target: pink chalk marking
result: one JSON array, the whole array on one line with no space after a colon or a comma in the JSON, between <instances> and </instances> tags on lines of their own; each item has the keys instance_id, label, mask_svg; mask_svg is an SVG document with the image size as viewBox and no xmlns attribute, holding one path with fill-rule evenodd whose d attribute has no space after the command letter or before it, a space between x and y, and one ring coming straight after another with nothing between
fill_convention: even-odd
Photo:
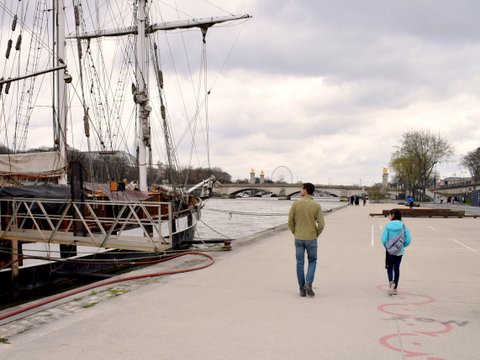
<instances>
[{"instance_id":1,"label":"pink chalk marking","mask_svg":"<svg viewBox=\"0 0 480 360\"><path fill-rule=\"evenodd\" d=\"M405 304L412 307L430 304L437 301L434 297L426 295L414 294L406 292L402 292L402 295L408 295L414 297L421 298L414 302L410 297L408 302L390 303L382 304L376 307L378 310L387 314L392 315L396 318L401 319L407 319L411 320L406 324L412 327L420 323L424 326L436 326L440 325L442 329L427 331L414 331L411 333L400 333L390 334L382 337L378 340L382 345L391 350L404 353L406 357L421 357L434 354L424 352L401 349L394 345L390 344L390 340L394 338L398 338L400 344L400 337L423 336L430 336L434 337L443 334L451 332L453 330L453 326L449 323L444 323L438 320L429 318L422 318L410 312L414 309L409 307L405 308ZM428 356L426 360L444 360L446 359L434 356ZM381 291L386 291L387 287L386 285L380 285L376 287ZM422 346L422 342L414 341L410 345Z\"/></svg>"},{"instance_id":2,"label":"pink chalk marking","mask_svg":"<svg viewBox=\"0 0 480 360\"><path fill-rule=\"evenodd\" d=\"M419 336L418 334L412 333L402 333L398 334L391 334L384 336L378 340L380 343L391 350L403 353L405 354L405 357L415 357L422 356L431 355L430 353L418 352L420 351L403 350L400 348L389 343L390 340L394 338L400 337L415 336Z\"/></svg>"}]
</instances>

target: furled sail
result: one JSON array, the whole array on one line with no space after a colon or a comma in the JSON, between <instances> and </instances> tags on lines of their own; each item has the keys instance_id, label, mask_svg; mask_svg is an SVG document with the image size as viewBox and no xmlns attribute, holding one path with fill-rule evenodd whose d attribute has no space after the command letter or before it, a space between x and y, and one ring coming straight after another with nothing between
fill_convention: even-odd
<instances>
[{"instance_id":1,"label":"furled sail","mask_svg":"<svg viewBox=\"0 0 480 360\"><path fill-rule=\"evenodd\" d=\"M9 177L36 178L53 178L62 176L65 172L65 166L66 162L59 152L51 151L53 152L39 152L29 153L7 154L0 154L0 176Z\"/></svg>"}]
</instances>

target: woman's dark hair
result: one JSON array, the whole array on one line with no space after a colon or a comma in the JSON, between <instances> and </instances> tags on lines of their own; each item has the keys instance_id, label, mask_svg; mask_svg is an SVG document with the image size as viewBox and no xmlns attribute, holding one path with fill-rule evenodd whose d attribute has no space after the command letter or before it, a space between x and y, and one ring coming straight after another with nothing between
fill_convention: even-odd
<instances>
[{"instance_id":1,"label":"woman's dark hair","mask_svg":"<svg viewBox=\"0 0 480 360\"><path fill-rule=\"evenodd\" d=\"M392 214L393 216L392 220L401 220L401 213L399 209L391 209L390 212L391 216Z\"/></svg>"}]
</instances>

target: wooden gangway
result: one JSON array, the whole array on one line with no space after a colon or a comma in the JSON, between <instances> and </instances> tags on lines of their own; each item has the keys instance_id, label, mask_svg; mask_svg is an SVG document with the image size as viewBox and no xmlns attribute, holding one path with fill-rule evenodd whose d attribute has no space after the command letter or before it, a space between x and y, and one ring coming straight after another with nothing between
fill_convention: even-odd
<instances>
[{"instance_id":1,"label":"wooden gangway","mask_svg":"<svg viewBox=\"0 0 480 360\"><path fill-rule=\"evenodd\" d=\"M175 219L169 202L90 201L82 202L46 199L17 199L0 199L0 240L52 243L66 245L76 245L150 252L161 252L171 247L173 234L172 223ZM51 208L62 209L53 212ZM106 208L115 211L104 211Z\"/></svg>"}]
</instances>

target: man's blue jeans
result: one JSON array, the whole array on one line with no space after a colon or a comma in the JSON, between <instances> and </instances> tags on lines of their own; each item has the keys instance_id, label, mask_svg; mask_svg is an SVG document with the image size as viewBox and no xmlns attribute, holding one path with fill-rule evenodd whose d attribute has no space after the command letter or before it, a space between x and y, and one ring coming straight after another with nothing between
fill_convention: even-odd
<instances>
[{"instance_id":1,"label":"man's blue jeans","mask_svg":"<svg viewBox=\"0 0 480 360\"><path fill-rule=\"evenodd\" d=\"M295 239L296 257L296 265L297 277L300 290L303 290L305 283L313 284L316 269L317 255L317 240L301 240ZM308 266L307 273L305 278L304 266L305 260L305 250L307 254Z\"/></svg>"}]
</instances>

